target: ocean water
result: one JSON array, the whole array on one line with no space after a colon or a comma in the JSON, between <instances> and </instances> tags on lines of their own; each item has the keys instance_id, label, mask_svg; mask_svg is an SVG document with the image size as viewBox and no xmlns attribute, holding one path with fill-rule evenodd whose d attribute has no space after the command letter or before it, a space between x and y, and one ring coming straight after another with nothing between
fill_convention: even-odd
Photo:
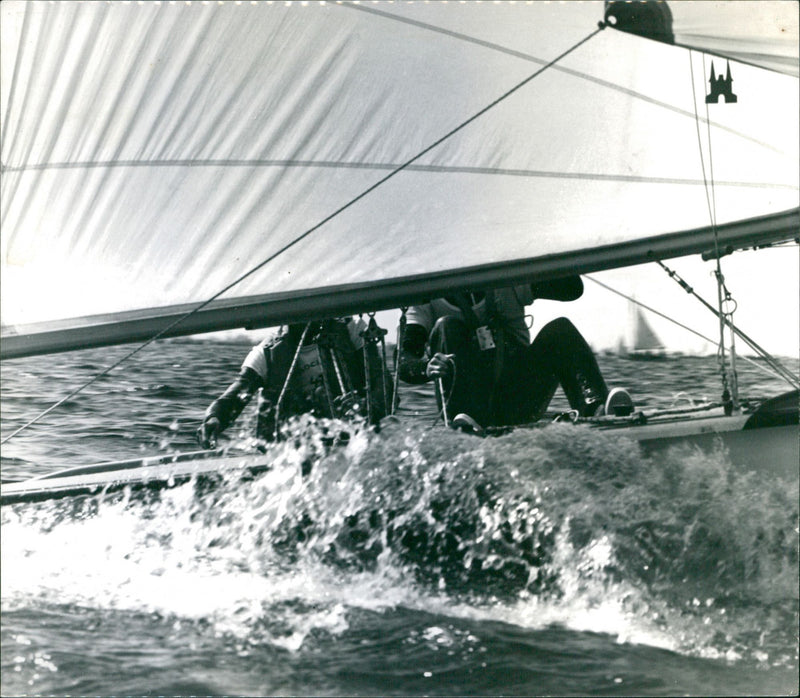
<instances>
[{"instance_id":1,"label":"ocean water","mask_svg":"<svg viewBox=\"0 0 800 698\"><path fill-rule=\"evenodd\" d=\"M385 424L380 434L353 427L346 447L326 449L318 422L298 420L293 440L271 447L272 469L252 478L230 471L212 491L193 482L141 497L129 493L2 507L0 687L3 695L70 695L789 695L798 693L798 480L736 471L723 450L707 453L680 450L649 458L628 440L562 424L482 440L433 426L432 396L421 389L403 389L400 419ZM240 345L175 341L152 346L2 446L2 478L16 479L69 466L197 449L193 436L206 406L233 378L247 349ZM2 369L2 431L3 437L125 353L125 346L4 362ZM684 357L645 364L610 355L598 357L609 384L630 387L639 406L652 410L720 398L715 357ZM789 389L752 365L739 362L741 392L754 398ZM251 408L231 431L231 446L245 449L255 420ZM553 408L567 408L559 393Z\"/></svg>"}]
</instances>

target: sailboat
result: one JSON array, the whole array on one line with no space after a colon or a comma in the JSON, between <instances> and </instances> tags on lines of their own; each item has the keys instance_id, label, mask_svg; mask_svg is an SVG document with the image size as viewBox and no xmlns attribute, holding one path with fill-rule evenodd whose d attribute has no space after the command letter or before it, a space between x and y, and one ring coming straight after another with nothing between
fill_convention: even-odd
<instances>
[{"instance_id":1,"label":"sailboat","mask_svg":"<svg viewBox=\"0 0 800 698\"><path fill-rule=\"evenodd\" d=\"M319 318L405 307L462 288L486 288L587 273L720 250L761 247L796 240L798 228L798 40L794 3L759 2L455 3L141 3L2 2L2 360L239 328L253 329ZM653 445L732 434L735 453L772 447L797 463L797 391L762 406L731 399L717 415L650 417L644 415L598 424ZM251 470L269 467L268 456L194 452L84 467L2 487L3 503L137 484L176 482L238 463ZM703 52L731 62L739 102L705 106L707 64Z\"/></svg>"},{"instance_id":2,"label":"sailboat","mask_svg":"<svg viewBox=\"0 0 800 698\"><path fill-rule=\"evenodd\" d=\"M666 348L650 325L640 307L632 301L630 309L632 334L632 339L629 347L625 347L624 354L626 358L634 360L659 360L667 357Z\"/></svg>"}]
</instances>

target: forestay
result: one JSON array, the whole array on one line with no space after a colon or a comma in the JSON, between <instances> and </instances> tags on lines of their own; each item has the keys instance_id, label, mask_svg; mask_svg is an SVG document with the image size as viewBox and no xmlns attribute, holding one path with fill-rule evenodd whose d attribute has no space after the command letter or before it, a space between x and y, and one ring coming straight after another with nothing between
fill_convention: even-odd
<instances>
[{"instance_id":1,"label":"forestay","mask_svg":"<svg viewBox=\"0 0 800 698\"><path fill-rule=\"evenodd\" d=\"M726 40L711 51L775 67L783 73L731 62L738 104L709 105L710 130L704 121L709 59L683 49L607 28L357 201L349 203L594 31L604 16L604 3L406 3L2 2L2 352L4 357L143 339L227 288L263 260L271 260L168 333L173 335L398 306L462 284L487 284L607 268L709 249L712 212L719 224L758 218L719 229L723 243L749 244L794 236L798 225L798 137L797 16L795 3L743 2L750 20L733 35L714 13L723 3L682 3L674 13L675 42L702 47L708 38ZM703 17L703 32L687 39L681 21L685 9ZM713 160L713 207L706 186ZM699 156L696 102L704 157Z\"/></svg>"}]
</instances>

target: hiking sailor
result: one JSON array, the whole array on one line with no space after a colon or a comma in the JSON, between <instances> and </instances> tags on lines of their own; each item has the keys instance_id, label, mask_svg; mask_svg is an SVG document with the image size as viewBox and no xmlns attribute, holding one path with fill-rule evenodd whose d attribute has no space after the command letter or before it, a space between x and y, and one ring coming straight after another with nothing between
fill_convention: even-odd
<instances>
[{"instance_id":1,"label":"hiking sailor","mask_svg":"<svg viewBox=\"0 0 800 698\"><path fill-rule=\"evenodd\" d=\"M272 441L278 437L278 423L281 419L309 412L316 416L345 418L361 416L376 425L390 410L392 398L392 383L377 345L385 331L378 328L373 317L368 325L362 320L345 319L327 319L322 322L291 324L276 337L266 339L249 352L236 379L206 410L203 422L198 431L198 439L205 448L214 447L221 432L231 425L256 393L261 390L261 397L258 414L257 437Z\"/></svg>"},{"instance_id":2,"label":"hiking sailor","mask_svg":"<svg viewBox=\"0 0 800 698\"><path fill-rule=\"evenodd\" d=\"M583 294L583 281L577 276L547 282L502 288L480 293L459 293L409 308L402 334L398 369L400 378L406 383L423 383L435 378L437 382L437 398L441 410L444 392L444 415L455 415L452 426L479 432L482 427L520 424L540 418L547 408L558 386L562 386L571 407L582 417L604 414L629 414L634 408L627 393L619 388L609 392L592 351L581 334L568 319L561 317L545 325L531 344L524 308L538 298L563 301L575 300Z\"/></svg>"}]
</instances>

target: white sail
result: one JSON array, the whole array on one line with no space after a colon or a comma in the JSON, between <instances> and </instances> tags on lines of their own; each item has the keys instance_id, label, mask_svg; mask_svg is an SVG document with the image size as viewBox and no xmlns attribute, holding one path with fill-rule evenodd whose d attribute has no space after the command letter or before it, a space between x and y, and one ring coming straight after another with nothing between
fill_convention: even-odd
<instances>
[{"instance_id":1,"label":"white sail","mask_svg":"<svg viewBox=\"0 0 800 698\"><path fill-rule=\"evenodd\" d=\"M608 268L710 249L712 213L723 244L748 244L792 237L798 228L798 83L795 76L732 62L739 103L710 105L708 126L704 102L710 62L685 50L607 28L502 100L509 91L597 29L604 3L170 3L30 2L5 0L2 11L2 251L2 356L12 356L145 338L228 288L224 295L169 332L180 334L397 306L464 284L488 284ZM759 2L744 2L760 27L792 4ZM711 17L714 3L699 3L693 9ZM796 12L788 12L789 32L797 32ZM797 42L793 55L781 61L797 68ZM708 200L713 161L713 208ZM241 275L270 259L241 282Z\"/></svg>"},{"instance_id":2,"label":"white sail","mask_svg":"<svg viewBox=\"0 0 800 698\"><path fill-rule=\"evenodd\" d=\"M650 324L643 309L632 299L629 303L629 343L622 342L622 354L633 359L658 359L667 357L667 351L662 341Z\"/></svg>"},{"instance_id":3,"label":"white sail","mask_svg":"<svg viewBox=\"0 0 800 698\"><path fill-rule=\"evenodd\" d=\"M633 351L664 351L664 346L646 319L641 311L637 309L634 339L632 347Z\"/></svg>"}]
</instances>

